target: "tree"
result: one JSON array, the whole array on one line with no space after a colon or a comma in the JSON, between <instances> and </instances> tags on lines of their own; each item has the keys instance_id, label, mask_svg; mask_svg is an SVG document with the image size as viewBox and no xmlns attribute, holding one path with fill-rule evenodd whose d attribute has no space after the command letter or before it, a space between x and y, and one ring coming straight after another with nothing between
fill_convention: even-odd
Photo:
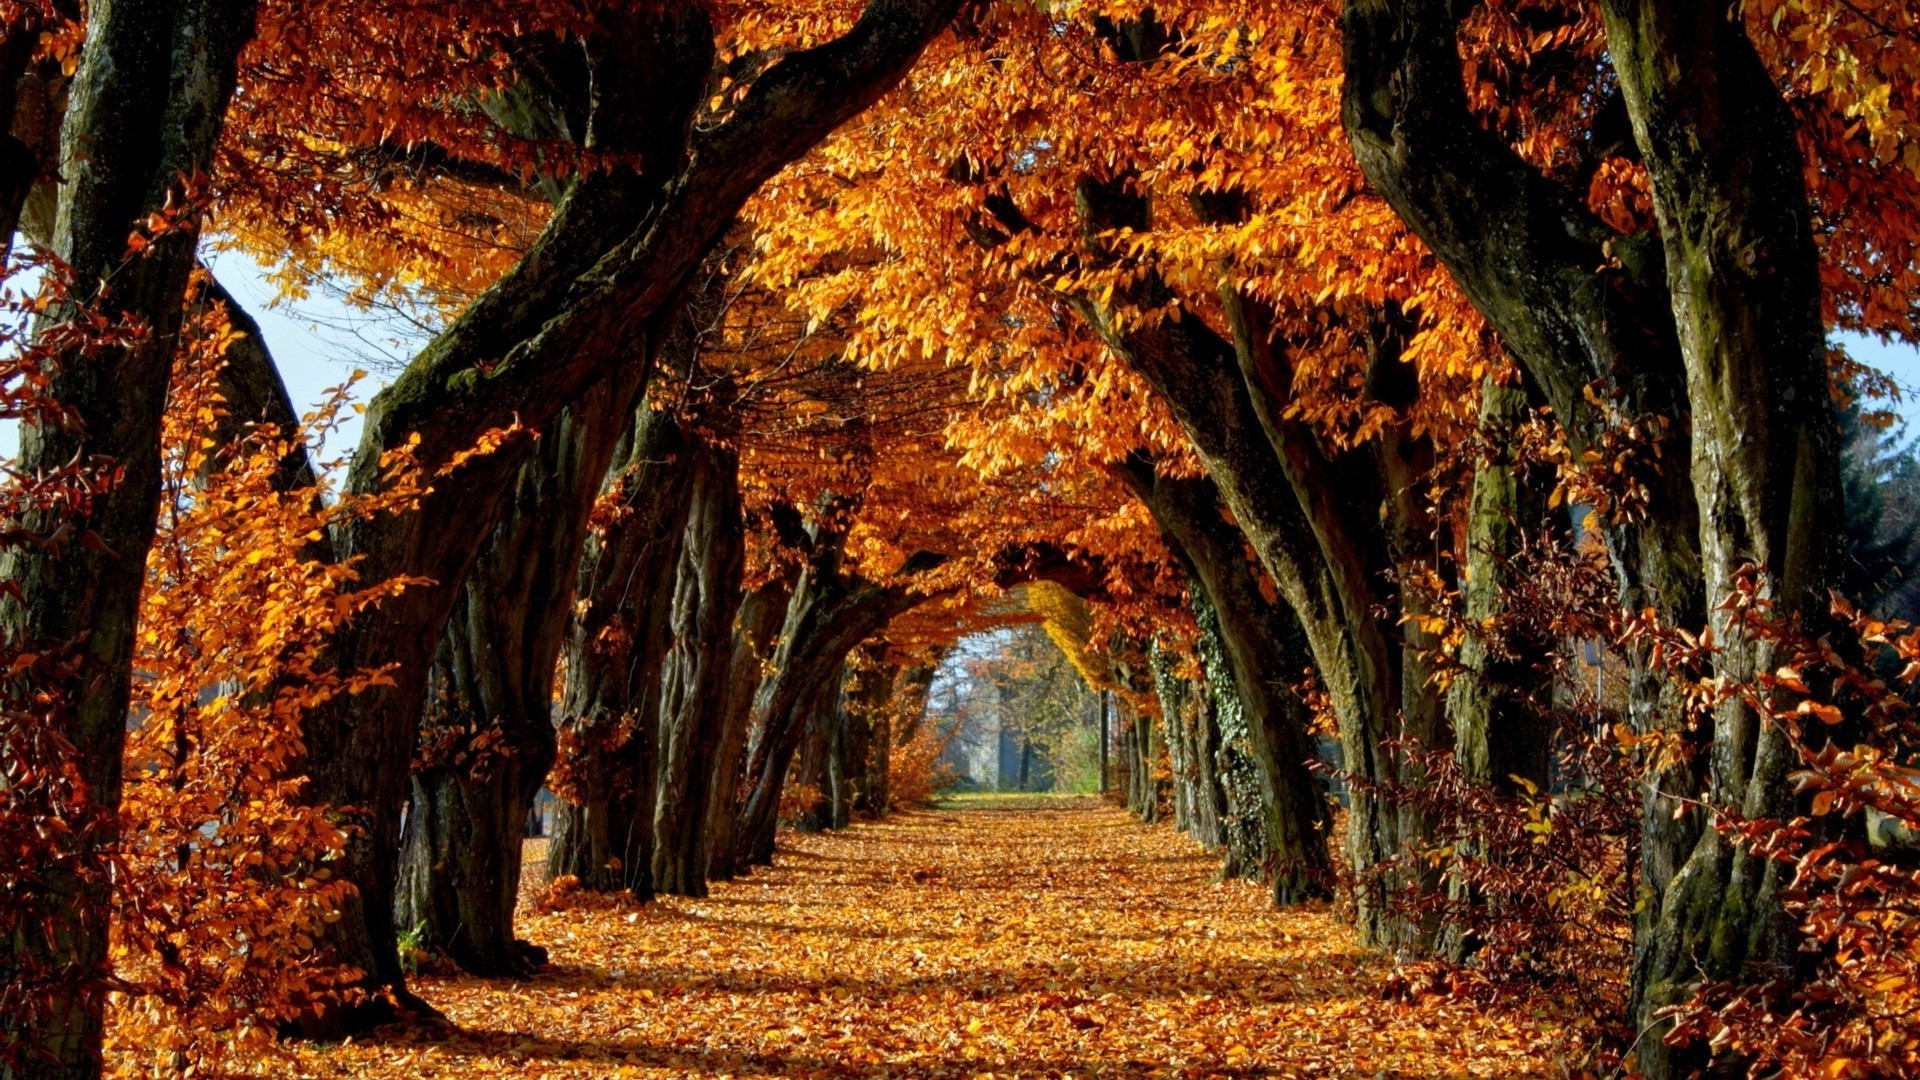
<instances>
[{"instance_id":1,"label":"tree","mask_svg":"<svg viewBox=\"0 0 1920 1080\"><path fill-rule=\"evenodd\" d=\"M43 357L48 394L64 415L29 415L21 433L20 469L29 476L83 461L113 470L118 478L71 521L46 511L30 512L8 527L48 537L65 527L77 542L11 548L0 570L9 592L1 619L11 645L34 653L72 653L76 663L63 674L61 727L84 785L77 804L60 808L68 825L60 871L45 882L55 905L0 944L0 971L7 981L39 984L38 1001L0 1021L0 1036L27 1057L32 1075L89 1076L98 1074L111 882L101 856L114 837L143 555L153 535L160 494L160 424L203 210L197 190L209 168L234 86L237 56L254 31L251 1L93 3L61 133L59 210L51 248L68 274L65 303L47 312L34 331L53 336L70 319L122 320L136 332L100 345L75 336L71 349ZM7 179L9 237L24 187L16 174ZM15 678L9 694L32 696L32 681ZM29 33L31 24L8 24L7 37ZM8 70L8 98L20 70Z\"/></svg>"}]
</instances>

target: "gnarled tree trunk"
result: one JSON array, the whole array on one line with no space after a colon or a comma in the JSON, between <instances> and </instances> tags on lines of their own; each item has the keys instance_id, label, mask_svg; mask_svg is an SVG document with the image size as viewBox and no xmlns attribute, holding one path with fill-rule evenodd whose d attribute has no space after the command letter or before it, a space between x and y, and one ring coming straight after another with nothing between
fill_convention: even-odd
<instances>
[{"instance_id":1,"label":"gnarled tree trunk","mask_svg":"<svg viewBox=\"0 0 1920 1080\"><path fill-rule=\"evenodd\" d=\"M619 485L626 514L609 524L602 535L590 539L578 569L576 612L565 647L566 675L561 706L562 760L555 787L561 797L548 854L549 877L574 876L584 888L599 891L627 890L644 899L650 897L661 667L666 655L676 573L686 530L693 471L686 437L676 417L643 404L635 410L632 428L615 458L608 483Z\"/></svg>"},{"instance_id":2,"label":"gnarled tree trunk","mask_svg":"<svg viewBox=\"0 0 1920 1080\"><path fill-rule=\"evenodd\" d=\"M697 440L690 450L693 492L673 601L672 646L664 674L660 728L660 756L654 824L653 887L657 892L697 897L706 895L706 872L710 860L709 811L725 747L730 705L729 688L744 564L744 528L738 483L738 456L731 450Z\"/></svg>"}]
</instances>

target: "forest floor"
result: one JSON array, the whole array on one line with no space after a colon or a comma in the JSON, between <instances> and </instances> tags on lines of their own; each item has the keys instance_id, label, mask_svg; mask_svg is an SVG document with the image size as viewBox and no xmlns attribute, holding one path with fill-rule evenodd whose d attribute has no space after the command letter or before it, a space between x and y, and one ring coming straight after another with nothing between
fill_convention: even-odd
<instances>
[{"instance_id":1,"label":"forest floor","mask_svg":"<svg viewBox=\"0 0 1920 1080\"><path fill-rule=\"evenodd\" d=\"M1147 827L1095 799L960 800L827 836L783 836L777 863L700 900L666 898L645 907L601 904L527 913L522 932L552 952L552 966L528 982L420 975L415 989L446 1012L453 1030L415 1030L336 1045L289 1047L293 1060L260 1064L276 1077L536 1076L1103 1077L1550 1077L1564 1028L1541 1013L1489 1009L1435 994L1409 1004L1380 998L1391 961L1362 952L1333 910L1270 911L1258 886L1215 880L1218 860L1169 827Z\"/></svg>"}]
</instances>

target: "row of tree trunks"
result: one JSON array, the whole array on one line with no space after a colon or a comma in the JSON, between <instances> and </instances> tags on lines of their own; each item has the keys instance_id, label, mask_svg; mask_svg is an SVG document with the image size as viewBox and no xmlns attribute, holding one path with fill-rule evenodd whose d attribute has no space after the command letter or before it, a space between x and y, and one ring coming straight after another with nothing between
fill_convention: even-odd
<instances>
[{"instance_id":1,"label":"row of tree trunks","mask_svg":"<svg viewBox=\"0 0 1920 1080\"><path fill-rule=\"evenodd\" d=\"M1262 421L1232 343L1195 318L1116 326L1110 309L1083 297L1071 301L1111 350L1143 378L1169 406L1218 488L1220 497L1298 621L1339 724L1344 767L1351 777L1347 838L1349 864L1364 884L1356 896L1358 924L1364 943L1391 946L1408 935L1389 913L1385 885L1375 872L1398 852L1398 814L1377 793L1396 779L1395 759L1388 746L1398 729L1399 672L1371 617L1349 618L1342 591ZM1088 179L1076 190L1091 259L1110 261L1103 237L1116 229L1148 230L1147 202L1121 182L1103 183ZM1155 273L1147 273L1125 299L1148 310L1170 304L1174 294Z\"/></svg>"},{"instance_id":2,"label":"row of tree trunks","mask_svg":"<svg viewBox=\"0 0 1920 1080\"><path fill-rule=\"evenodd\" d=\"M1292 903L1331 895L1332 871L1325 840L1329 819L1321 790L1308 767L1314 756L1308 711L1291 684L1305 675L1306 650L1291 612L1263 596L1255 567L1246 559L1243 535L1224 517L1219 489L1208 477L1186 479L1161 476L1150 459L1136 453L1121 468L1121 474L1152 513L1172 551L1187 568L1195 597L1204 599L1214 617L1259 772L1261 805L1265 815L1264 841L1276 903Z\"/></svg>"},{"instance_id":3,"label":"row of tree trunks","mask_svg":"<svg viewBox=\"0 0 1920 1080\"><path fill-rule=\"evenodd\" d=\"M690 121L709 81L715 49L711 24L699 5L600 8L596 27L563 43L536 38L512 43L517 50L566 52L552 72L576 72L578 85L554 86L571 102L587 104L585 122L557 125L621 167L586 172L565 183L548 224L520 262L455 319L370 406L347 486L353 492L382 491L392 480L379 466L383 452L411 444L420 466L433 475L492 433L521 425L540 432L600 381L630 365L649 363L691 278L759 185L893 86L958 9L959 0L871 0L844 36L782 57L754 78L724 122L696 130ZM391 1015L381 1001L412 1005L397 958L393 906L400 822L432 657L469 569L506 509L514 477L533 449L526 438L512 438L441 477L413 512L356 522L334 539L338 558L355 558L365 578L404 576L429 580L339 634L331 658L346 669L392 666L394 683L315 710L307 719L312 767L308 795L326 805L356 808L363 817L339 868L358 893L328 937L337 959L368 972L371 1009L335 1010L309 1026L316 1034L356 1027Z\"/></svg>"},{"instance_id":4,"label":"row of tree trunks","mask_svg":"<svg viewBox=\"0 0 1920 1080\"><path fill-rule=\"evenodd\" d=\"M829 526L813 525L807 530L807 559L789 601L771 668L756 694L754 734L745 775L749 788L734 829L735 870L771 863L780 801L790 767L813 716L824 706L818 699L830 686L836 697L840 686L834 676L851 650L881 630L895 617L929 598L911 587L914 576L943 562L941 556L914 555L887 584L869 581L843 568L845 533Z\"/></svg>"},{"instance_id":5,"label":"row of tree trunks","mask_svg":"<svg viewBox=\"0 0 1920 1080\"><path fill-rule=\"evenodd\" d=\"M48 817L70 825L61 851L46 854L35 891L49 899L44 910L10 913L0 940L0 1041L22 1049L22 1073L0 1062L0 1075L87 1077L99 1074L111 876L101 855L115 840L138 601L160 499L160 429L199 232L199 213L192 208L131 258L129 241L150 215L187 205L181 182L208 173L234 88L238 53L254 32L253 0L93 0L86 13L86 33L60 134L58 206L51 249L71 272L70 303L36 320L36 339L71 320L140 324L146 332L122 343L87 344L87 332L49 361L47 395L66 415L29 415L21 425L18 470L23 477L50 476L69 466L119 472L77 517L65 504L32 511L8 529L43 542L10 545L0 568L8 593L0 618L9 646L49 661L9 680L7 712L28 717L42 711L34 696L47 691L58 702L53 735L69 745L84 804L43 808ZM49 163L11 139L0 147L0 214L8 246L28 191ZM39 34L25 25L10 27L0 55L9 103ZM87 543L59 543L69 533Z\"/></svg>"},{"instance_id":6,"label":"row of tree trunks","mask_svg":"<svg viewBox=\"0 0 1920 1080\"><path fill-rule=\"evenodd\" d=\"M1657 230L1623 236L1588 212L1584 195L1531 167L1474 116L1460 80L1459 23L1468 9L1438 0L1347 0L1344 124L1369 181L1444 262L1547 398L1577 451L1600 447L1614 420L1677 419L1654 434L1664 460L1690 463L1647 478L1649 506L1630 521L1604 523L1624 605L1696 634L1711 622L1718 648L1715 672L1737 683L1769 668L1768 644L1747 638L1724 604L1748 575L1780 613L1819 621L1822 592L1831 580L1838 428L1826 386L1818 270L1804 170L1791 113L1733 9L1612 0L1602 5L1611 62L1637 153L1650 175ZM1690 743L1694 751L1649 778L1640 872L1648 897L1639 907L1632 989L1640 1070L1659 1080L1704 1066L1706 1049L1673 1050L1658 1038L1658 1009L1685 997L1696 981L1734 977L1752 962L1790 969L1798 958L1779 909L1780 867L1737 851L1715 830L1701 804L1750 818L1791 816L1795 807L1783 781L1791 756L1780 734L1733 700L1706 725L1688 725L1671 686L1639 655L1630 690L1631 721L1642 731Z\"/></svg>"}]
</instances>

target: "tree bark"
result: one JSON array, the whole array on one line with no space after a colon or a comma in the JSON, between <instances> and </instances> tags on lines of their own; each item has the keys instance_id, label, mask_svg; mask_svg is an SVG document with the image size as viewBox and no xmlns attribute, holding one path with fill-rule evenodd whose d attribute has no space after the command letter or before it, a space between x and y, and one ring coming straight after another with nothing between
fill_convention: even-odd
<instances>
[{"instance_id":1,"label":"tree bark","mask_svg":"<svg viewBox=\"0 0 1920 1080\"><path fill-rule=\"evenodd\" d=\"M566 676L560 710L564 767L556 785L561 796L548 855L549 878L571 875L592 891L625 891L650 899L660 673L667 652L674 583L688 518L693 469L686 436L677 417L643 403L635 409L632 427L615 457L608 484L619 486L623 511L600 535L589 540L578 568L576 610L565 647Z\"/></svg>"},{"instance_id":2,"label":"tree bark","mask_svg":"<svg viewBox=\"0 0 1920 1080\"><path fill-rule=\"evenodd\" d=\"M654 824L653 886L657 892L697 897L706 895L706 874L710 859L709 810L722 764L729 718L729 686L745 554L737 453L701 440L692 447L693 493L673 602L672 651L667 661L662 698L659 782Z\"/></svg>"},{"instance_id":3,"label":"tree bark","mask_svg":"<svg viewBox=\"0 0 1920 1080\"><path fill-rule=\"evenodd\" d=\"M61 134L61 186L53 249L71 270L70 295L90 310L52 310L35 325L39 337L72 318L130 318L147 331L127 344L69 350L49 361L47 393L68 418L29 417L21 426L18 469L28 477L76 464L112 479L81 515L62 508L35 511L8 525L28 536L52 538L65 526L79 542L46 541L11 547L0 562L0 581L16 590L0 609L7 644L24 653L72 659L60 674L18 673L7 693L22 716L41 712L32 695L48 691L57 702L56 724L84 790L84 805L56 807L72 830L35 870L46 910L9 912L0 939L0 1040L24 1054L20 1067L0 1064L0 1074L82 1078L99 1074L111 876L100 856L115 840L137 606L159 503L160 427L199 230L198 207L130 259L129 240L149 215L180 201L182 179L207 173L235 84L237 54L253 33L254 5L248 0L94 0ZM12 175L5 198L24 195Z\"/></svg>"},{"instance_id":4,"label":"tree bark","mask_svg":"<svg viewBox=\"0 0 1920 1080\"><path fill-rule=\"evenodd\" d=\"M584 129L588 147L639 161L639 168L597 171L575 178L529 252L429 345L371 405L347 487L356 493L382 490L390 481L380 463L383 452L412 444L415 458L431 476L490 433L519 423L538 431L613 369L648 362L689 279L760 185L894 85L957 10L960 0L871 0L843 37L784 55L754 79L725 121L695 132L690 119L705 95L715 45L703 9L693 4L604 11L602 25L567 48L584 48L593 107ZM397 861L397 831L431 654L480 546L500 519L512 478L530 451L525 439L512 439L437 481L415 511L356 523L335 539L338 557L358 559L363 580L403 575L431 580L349 627L332 645L336 663L353 670L392 665L395 681L309 715L310 798L359 810L363 817L339 869L359 891L328 939L338 959L367 971L367 986L412 1006L398 962L391 908ZM390 1008L332 1011L306 1025L316 1035L385 1020Z\"/></svg>"},{"instance_id":5,"label":"tree bark","mask_svg":"<svg viewBox=\"0 0 1920 1080\"><path fill-rule=\"evenodd\" d=\"M708 881L733 879L739 868L735 860L735 824L741 813L741 783L747 764L745 758L755 699L764 671L770 661L790 598L791 582L777 577L750 592L741 604L733 632L730 658L727 664L722 735L715 756L712 789L705 813L709 848L706 874Z\"/></svg>"}]
</instances>

